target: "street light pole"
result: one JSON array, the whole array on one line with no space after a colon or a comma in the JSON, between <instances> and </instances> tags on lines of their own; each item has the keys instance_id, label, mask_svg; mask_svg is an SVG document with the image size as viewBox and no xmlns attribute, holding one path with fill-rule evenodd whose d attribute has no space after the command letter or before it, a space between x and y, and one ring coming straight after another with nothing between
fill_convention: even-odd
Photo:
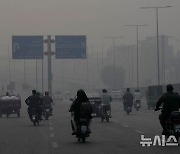
<instances>
[{"instance_id":1,"label":"street light pole","mask_svg":"<svg viewBox=\"0 0 180 154\"><path fill-rule=\"evenodd\" d=\"M113 63L114 67L113 74L113 88L116 88L116 57L115 59L116 55L115 43L115 39L120 38L122 38L122 36L118 37L103 37L105 38L109 38L113 39Z\"/></svg>"},{"instance_id":2,"label":"street light pole","mask_svg":"<svg viewBox=\"0 0 180 154\"><path fill-rule=\"evenodd\" d=\"M156 18L157 32L157 58L158 72L158 85L160 85L160 74L159 59L159 30L158 15L158 9L163 8L168 8L173 6L166 6L164 7L139 7L142 9L155 9L156 11Z\"/></svg>"},{"instance_id":3,"label":"street light pole","mask_svg":"<svg viewBox=\"0 0 180 154\"><path fill-rule=\"evenodd\" d=\"M129 26L136 27L137 43L137 88L139 88L139 40L138 42L139 38L139 27L142 26L149 26L147 25L126 25L124 26Z\"/></svg>"}]
</instances>

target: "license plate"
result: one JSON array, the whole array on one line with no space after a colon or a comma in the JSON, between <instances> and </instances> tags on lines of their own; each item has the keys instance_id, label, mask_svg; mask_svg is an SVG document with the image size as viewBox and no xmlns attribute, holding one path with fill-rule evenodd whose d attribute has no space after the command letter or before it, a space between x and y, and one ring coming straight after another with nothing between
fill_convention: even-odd
<instances>
[{"instance_id":1,"label":"license plate","mask_svg":"<svg viewBox=\"0 0 180 154\"><path fill-rule=\"evenodd\" d=\"M176 132L180 132L180 125L175 125L175 130Z\"/></svg>"},{"instance_id":2,"label":"license plate","mask_svg":"<svg viewBox=\"0 0 180 154\"><path fill-rule=\"evenodd\" d=\"M86 133L87 127L85 126L81 126L81 131L82 133Z\"/></svg>"}]
</instances>

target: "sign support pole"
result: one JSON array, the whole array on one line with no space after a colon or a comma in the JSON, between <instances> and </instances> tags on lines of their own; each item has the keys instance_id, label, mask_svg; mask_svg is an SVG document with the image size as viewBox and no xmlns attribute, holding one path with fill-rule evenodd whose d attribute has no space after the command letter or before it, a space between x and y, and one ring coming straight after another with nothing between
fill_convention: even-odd
<instances>
[{"instance_id":1,"label":"sign support pole","mask_svg":"<svg viewBox=\"0 0 180 154\"><path fill-rule=\"evenodd\" d=\"M51 67L52 69L51 62L51 56L55 54L55 53L51 51L51 43L54 43L56 41L51 39L51 35L48 35L47 38L48 39L43 41L46 43L47 43L47 52L45 52L45 55L47 55L48 71L48 91L50 96L52 96L52 70Z\"/></svg>"}]
</instances>

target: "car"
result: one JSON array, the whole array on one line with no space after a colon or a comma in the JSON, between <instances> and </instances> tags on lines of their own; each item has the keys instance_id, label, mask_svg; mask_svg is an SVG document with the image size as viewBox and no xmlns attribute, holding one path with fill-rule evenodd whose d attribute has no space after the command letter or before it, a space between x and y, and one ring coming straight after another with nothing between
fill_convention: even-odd
<instances>
[{"instance_id":1,"label":"car","mask_svg":"<svg viewBox=\"0 0 180 154\"><path fill-rule=\"evenodd\" d=\"M58 100L61 101L63 100L63 96L61 91L55 91L53 95L53 100L56 101Z\"/></svg>"},{"instance_id":2,"label":"car","mask_svg":"<svg viewBox=\"0 0 180 154\"><path fill-rule=\"evenodd\" d=\"M100 104L102 103L102 99L100 95L101 94L95 93L87 93L87 96L91 104L93 110L92 115L94 117L99 117L100 115Z\"/></svg>"}]
</instances>

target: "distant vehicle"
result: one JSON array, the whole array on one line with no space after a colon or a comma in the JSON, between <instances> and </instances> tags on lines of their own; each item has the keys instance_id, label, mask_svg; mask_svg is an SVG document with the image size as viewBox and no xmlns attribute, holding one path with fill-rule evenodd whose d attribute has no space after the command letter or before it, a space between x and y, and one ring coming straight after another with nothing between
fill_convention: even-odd
<instances>
[{"instance_id":1,"label":"distant vehicle","mask_svg":"<svg viewBox=\"0 0 180 154\"><path fill-rule=\"evenodd\" d=\"M112 89L110 92L111 98L112 96L112 101L121 101L122 99L122 91L119 89Z\"/></svg>"},{"instance_id":2,"label":"distant vehicle","mask_svg":"<svg viewBox=\"0 0 180 154\"><path fill-rule=\"evenodd\" d=\"M100 95L97 93L87 93L87 96L91 104L93 111L92 116L99 117L100 115L100 104L102 103L102 99Z\"/></svg>"},{"instance_id":3,"label":"distant vehicle","mask_svg":"<svg viewBox=\"0 0 180 154\"><path fill-rule=\"evenodd\" d=\"M156 85L152 86L148 86L147 92L146 93L146 97L148 109L155 108L156 107L156 103L163 93L163 86L161 85Z\"/></svg>"},{"instance_id":4,"label":"distant vehicle","mask_svg":"<svg viewBox=\"0 0 180 154\"><path fill-rule=\"evenodd\" d=\"M63 99L68 100L70 99L72 95L70 91L65 91L63 95Z\"/></svg>"},{"instance_id":5,"label":"distant vehicle","mask_svg":"<svg viewBox=\"0 0 180 154\"><path fill-rule=\"evenodd\" d=\"M21 99L14 95L10 95L12 96L0 96L0 118L2 118L2 115L5 114L7 118L8 117L9 117L10 114L17 114L17 117L20 117L21 101Z\"/></svg>"},{"instance_id":6,"label":"distant vehicle","mask_svg":"<svg viewBox=\"0 0 180 154\"><path fill-rule=\"evenodd\" d=\"M63 96L61 91L55 91L55 93L53 95L53 100L55 101L60 100L58 101L63 101Z\"/></svg>"}]
</instances>

